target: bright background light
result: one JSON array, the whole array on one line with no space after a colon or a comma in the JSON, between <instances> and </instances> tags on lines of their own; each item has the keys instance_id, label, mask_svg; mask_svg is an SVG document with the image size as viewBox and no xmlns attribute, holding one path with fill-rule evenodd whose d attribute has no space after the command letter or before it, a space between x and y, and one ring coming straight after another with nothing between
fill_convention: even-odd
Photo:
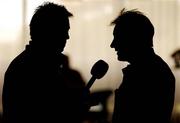
<instances>
[{"instance_id":1,"label":"bright background light","mask_svg":"<svg viewBox=\"0 0 180 123\"><path fill-rule=\"evenodd\" d=\"M109 26L110 22L118 15L121 9L125 7L128 9L137 9L145 13L150 19L154 25L155 29L154 44L155 51L168 63L172 70L175 74L177 80L176 93L176 103L180 103L180 92L177 90L180 90L180 70L175 70L173 60L170 56L176 49L180 48L180 0L48 0L56 3L65 5L67 9L73 13L74 17L70 19L70 23L71 27L70 32L70 38L68 42L64 52L70 56L70 62L72 67L80 71L85 80L88 81L91 76L90 74L90 70L92 66L97 60L102 59L106 61L110 66L108 71L106 75L101 80L97 80L95 84L93 85L92 90L109 89L115 90L120 85L122 78L122 74L121 69L127 65L124 63L117 61L117 57L115 51L110 48L110 44L113 38L112 34L113 26ZM0 63L1 67L0 72L0 98L1 96L2 88L5 70L13 58L17 56L25 47L28 43L30 39L29 34L29 23L35 9L38 5L42 4L45 0L0 0ZM112 109L113 105L110 104L110 109ZM113 103L113 98L109 101ZM1 102L0 105L0 111L2 111L1 108Z\"/></svg>"}]
</instances>

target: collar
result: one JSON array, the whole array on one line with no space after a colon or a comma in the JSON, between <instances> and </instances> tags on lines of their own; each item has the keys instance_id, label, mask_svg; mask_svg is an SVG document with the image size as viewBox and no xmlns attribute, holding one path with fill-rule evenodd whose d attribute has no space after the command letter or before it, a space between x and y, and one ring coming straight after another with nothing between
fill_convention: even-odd
<instances>
[{"instance_id":1,"label":"collar","mask_svg":"<svg viewBox=\"0 0 180 123\"><path fill-rule=\"evenodd\" d=\"M29 44L26 45L26 50L24 51L28 52L34 56L37 56L37 58L44 59L46 59L46 61L50 61L54 62L58 61L56 62L61 63L63 58L63 54L60 52L51 52L53 51L46 49L48 48L43 48L39 45L34 43L33 41L29 41Z\"/></svg>"}]
</instances>

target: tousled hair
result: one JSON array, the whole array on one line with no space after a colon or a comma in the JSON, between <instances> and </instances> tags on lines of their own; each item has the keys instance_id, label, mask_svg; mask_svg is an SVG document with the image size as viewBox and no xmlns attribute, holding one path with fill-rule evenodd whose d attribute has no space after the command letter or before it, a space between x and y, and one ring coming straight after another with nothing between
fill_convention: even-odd
<instances>
[{"instance_id":1,"label":"tousled hair","mask_svg":"<svg viewBox=\"0 0 180 123\"><path fill-rule=\"evenodd\" d=\"M72 17L74 15L68 11L63 5L59 5L52 2L44 2L42 5L38 6L34 12L34 14L33 14L29 27L30 25L30 32L31 38L35 37L37 35L41 32L45 30L44 29L47 27L49 27L55 22L53 21L58 21L58 23L62 23L63 26L64 24L64 20L68 19L68 17Z\"/></svg>"},{"instance_id":2,"label":"tousled hair","mask_svg":"<svg viewBox=\"0 0 180 123\"><path fill-rule=\"evenodd\" d=\"M131 34L135 35L139 37L141 41L140 40L139 44L150 47L153 47L153 40L154 32L154 28L151 22L148 18L148 17L144 15L145 14L141 12L136 9L130 10L126 10L124 7L120 12L119 16L112 21L111 24L111 25L115 25L119 28L123 28L124 29ZM139 43L137 42L136 42L137 44Z\"/></svg>"}]
</instances>

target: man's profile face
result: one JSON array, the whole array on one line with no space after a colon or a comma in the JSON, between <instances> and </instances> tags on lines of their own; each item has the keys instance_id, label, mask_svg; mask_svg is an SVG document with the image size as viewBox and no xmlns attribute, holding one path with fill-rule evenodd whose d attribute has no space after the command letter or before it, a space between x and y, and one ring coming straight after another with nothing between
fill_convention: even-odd
<instances>
[{"instance_id":1,"label":"man's profile face","mask_svg":"<svg viewBox=\"0 0 180 123\"><path fill-rule=\"evenodd\" d=\"M46 39L44 40L48 40L49 47L50 47L61 52L63 51L67 41L69 38L69 32L70 26L68 18L67 20L62 22L63 21L59 22L61 21L56 21L47 28L47 32L48 32L45 37Z\"/></svg>"},{"instance_id":2,"label":"man's profile face","mask_svg":"<svg viewBox=\"0 0 180 123\"><path fill-rule=\"evenodd\" d=\"M56 45L59 47L57 47L60 52L64 51L65 46L67 41L69 38L69 32L70 26L68 18L65 23L62 25L64 26L60 25L62 27L59 27L59 30L57 26L56 29L57 27L56 31L57 29L57 35L55 32L55 39L54 39L56 43Z\"/></svg>"},{"instance_id":3,"label":"man's profile face","mask_svg":"<svg viewBox=\"0 0 180 123\"><path fill-rule=\"evenodd\" d=\"M114 37L112 42L110 46L112 48L114 48L117 53L118 59L120 61L128 61L129 57L130 54L129 54L131 50L130 46L131 44L129 43L131 39L130 35L126 34L129 33L118 25L117 27L117 24L114 28L113 35Z\"/></svg>"}]
</instances>

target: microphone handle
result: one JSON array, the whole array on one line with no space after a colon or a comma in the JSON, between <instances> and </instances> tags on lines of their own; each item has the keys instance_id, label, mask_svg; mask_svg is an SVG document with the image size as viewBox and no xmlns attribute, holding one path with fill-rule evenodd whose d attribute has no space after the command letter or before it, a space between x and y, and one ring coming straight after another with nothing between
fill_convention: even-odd
<instances>
[{"instance_id":1,"label":"microphone handle","mask_svg":"<svg viewBox=\"0 0 180 123\"><path fill-rule=\"evenodd\" d=\"M90 88L96 79L93 75L87 84L86 87L88 89L90 89Z\"/></svg>"}]
</instances>

